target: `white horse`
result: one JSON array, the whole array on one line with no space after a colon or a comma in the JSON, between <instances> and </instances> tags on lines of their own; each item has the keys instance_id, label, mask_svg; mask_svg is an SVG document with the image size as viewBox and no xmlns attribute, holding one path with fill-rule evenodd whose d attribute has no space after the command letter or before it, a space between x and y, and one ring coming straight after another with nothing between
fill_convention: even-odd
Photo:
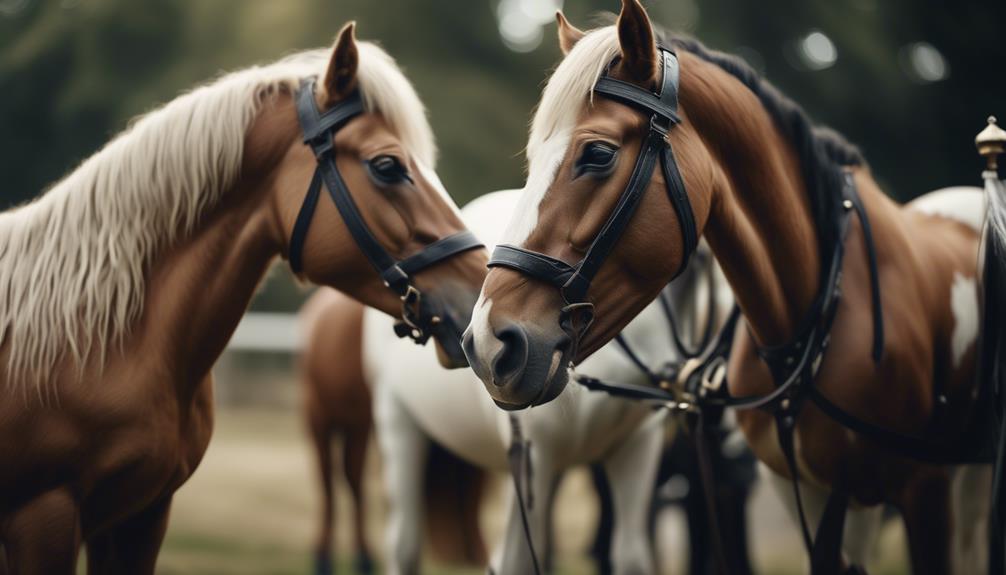
<instances>
[{"instance_id":1,"label":"white horse","mask_svg":"<svg viewBox=\"0 0 1006 575\"><path fill-rule=\"evenodd\" d=\"M386 564L389 573L416 573L422 541L422 469L431 438L468 462L490 470L508 471L507 451L512 437L508 414L495 406L474 374L467 370L446 371L438 365L433 352L388 336L390 317L367 312L364 319L364 372L374 391L376 425L390 507L385 542L387 550ZM531 492L535 500L528 517L536 551L546 549L548 519L554 487L562 472L574 466L600 462L611 484L616 518L612 544L612 562L615 573L653 573L655 565L647 528L652 489L665 434L666 415L647 406L570 385L557 401L516 414L531 445ZM676 359L663 313L652 304L623 332L635 351L652 367ZM520 191L504 191L481 197L462 210L467 225L488 244L496 241L516 203ZM533 573L533 569L516 501L512 495L504 542L493 553L492 563L495 573ZM642 373L614 345L608 345L578 367L578 371L599 378L639 384L647 383ZM695 305L683 322L693 322L702 311ZM730 306L729 290L722 300Z\"/></svg>"}]
</instances>

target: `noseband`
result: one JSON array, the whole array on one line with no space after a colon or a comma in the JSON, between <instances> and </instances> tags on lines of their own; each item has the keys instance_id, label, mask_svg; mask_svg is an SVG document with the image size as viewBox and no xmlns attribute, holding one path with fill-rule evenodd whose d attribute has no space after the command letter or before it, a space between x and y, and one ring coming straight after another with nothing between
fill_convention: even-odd
<instances>
[{"instance_id":1,"label":"noseband","mask_svg":"<svg viewBox=\"0 0 1006 575\"><path fill-rule=\"evenodd\" d=\"M645 193L658 160L663 171L668 196L679 220L683 242L683 261L677 273L684 269L697 244L696 225L684 184L667 137L671 129L681 121L677 113L679 72L679 65L675 52L661 46L658 51L662 58L662 85L660 91L656 93L604 74L594 85L593 92L650 114L649 131L626 187L614 209L587 251L583 259L573 265L547 255L516 246L503 244L496 247L489 262L489 267L506 267L557 287L564 299L563 317L579 309L592 314L593 305L586 299L590 284L629 224ZM589 326L588 320L579 328L580 336Z\"/></svg>"},{"instance_id":2,"label":"noseband","mask_svg":"<svg viewBox=\"0 0 1006 575\"><path fill-rule=\"evenodd\" d=\"M372 234L351 195L335 163L334 135L351 120L365 111L359 90L324 113L319 112L315 100L315 80L310 78L303 81L295 96L299 122L303 133L303 141L312 148L318 163L306 196L298 215L291 236L289 251L290 266L296 274L303 270L303 248L322 185L326 188L355 242L379 275L385 285L399 296L402 302L401 323L394 327L399 337L409 337L422 345L430 338L432 329L442 321L437 315L426 317L421 311L421 291L412 283L412 276L456 254L484 246L469 230L445 237L425 246L422 250L400 261L386 251Z\"/></svg>"}]
</instances>

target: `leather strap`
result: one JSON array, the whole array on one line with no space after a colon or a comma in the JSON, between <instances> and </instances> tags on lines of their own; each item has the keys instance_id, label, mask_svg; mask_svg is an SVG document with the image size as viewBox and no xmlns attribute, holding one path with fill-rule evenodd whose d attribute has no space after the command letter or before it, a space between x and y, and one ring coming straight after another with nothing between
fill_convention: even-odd
<instances>
[{"instance_id":1,"label":"leather strap","mask_svg":"<svg viewBox=\"0 0 1006 575\"><path fill-rule=\"evenodd\" d=\"M307 233L319 199L322 182L320 174L316 169L313 175L307 194L298 214L291 236L289 251L289 263L295 275L301 273L303 269L303 247L306 241Z\"/></svg>"},{"instance_id":2,"label":"leather strap","mask_svg":"<svg viewBox=\"0 0 1006 575\"><path fill-rule=\"evenodd\" d=\"M707 435L711 430L711 425L705 421L704 413L700 410L695 416L692 426L694 447L698 463L700 476L703 484L699 488L703 491L709 526L709 535L713 543L713 553L719 573L723 575L728 575L730 572L723 532L719 525L720 519L716 493L717 485L712 458L711 446Z\"/></svg>"},{"instance_id":3,"label":"leather strap","mask_svg":"<svg viewBox=\"0 0 1006 575\"><path fill-rule=\"evenodd\" d=\"M533 278L550 284L561 289L575 272L576 268L560 260L541 253L531 251L507 244L499 244L495 248L487 267L505 267L519 271Z\"/></svg>"},{"instance_id":4,"label":"leather strap","mask_svg":"<svg viewBox=\"0 0 1006 575\"><path fill-rule=\"evenodd\" d=\"M483 247L483 243L472 233L466 230L447 236L427 245L419 252L399 262L398 267L408 275L411 275L428 268L449 258L461 252Z\"/></svg>"},{"instance_id":5,"label":"leather strap","mask_svg":"<svg viewBox=\"0 0 1006 575\"><path fill-rule=\"evenodd\" d=\"M522 427L518 418L511 413L509 417L512 434L511 442L508 452L508 460L522 523L523 531L531 558L535 575L541 575L542 572L535 548L528 518L527 511L533 507L532 493L530 485L532 475L530 455L530 443L523 435Z\"/></svg>"}]
</instances>

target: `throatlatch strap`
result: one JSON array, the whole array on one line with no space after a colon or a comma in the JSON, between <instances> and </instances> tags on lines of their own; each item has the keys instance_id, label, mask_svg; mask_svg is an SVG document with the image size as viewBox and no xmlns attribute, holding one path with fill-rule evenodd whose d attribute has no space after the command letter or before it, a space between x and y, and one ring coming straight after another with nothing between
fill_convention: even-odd
<instances>
[{"instance_id":1,"label":"throatlatch strap","mask_svg":"<svg viewBox=\"0 0 1006 575\"><path fill-rule=\"evenodd\" d=\"M684 183L676 162L670 142L660 157L666 184L667 193L678 218L682 236L683 246L683 259L678 273L686 267L691 254L695 252L698 242L698 236L694 216Z\"/></svg>"},{"instance_id":2,"label":"throatlatch strap","mask_svg":"<svg viewBox=\"0 0 1006 575\"><path fill-rule=\"evenodd\" d=\"M296 275L303 271L303 249L310 224L320 196L320 190L322 183L320 174L316 168L312 178L307 194L299 212L292 232L288 257L291 268Z\"/></svg>"}]
</instances>

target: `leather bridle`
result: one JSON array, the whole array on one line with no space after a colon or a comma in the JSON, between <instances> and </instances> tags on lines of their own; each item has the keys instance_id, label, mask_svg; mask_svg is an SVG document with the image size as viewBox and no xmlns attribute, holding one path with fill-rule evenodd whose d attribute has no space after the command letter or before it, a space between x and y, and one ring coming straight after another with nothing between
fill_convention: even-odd
<instances>
[{"instance_id":1,"label":"leather bridle","mask_svg":"<svg viewBox=\"0 0 1006 575\"><path fill-rule=\"evenodd\" d=\"M421 305L422 293L411 280L415 274L459 253L485 246L471 232L465 231L450 235L427 245L418 252L402 260L396 260L377 240L369 229L337 167L334 146L334 135L351 120L365 111L360 91L355 91L348 97L323 113L318 110L315 99L315 78L308 78L303 81L295 96L298 118L303 134L304 143L310 146L317 160L317 166L292 231L289 248L289 263L295 274L303 270L303 248L311 221L323 186L327 189L353 239L388 288L397 294L402 302L401 322L394 327L399 337L408 337L423 345L432 334L431 330L442 321L439 316L424 314Z\"/></svg>"},{"instance_id":2,"label":"leather bridle","mask_svg":"<svg viewBox=\"0 0 1006 575\"><path fill-rule=\"evenodd\" d=\"M581 321L572 335L575 343L592 322L593 304L588 301L587 294L592 281L628 226L648 187L658 160L665 178L667 194L678 217L683 241L683 260L677 273L684 269L697 244L697 231L692 209L667 135L681 120L677 113L679 73L679 62L673 50L659 46L662 65L661 89L656 93L605 74L594 85L593 92L631 107L650 115L649 130L629 180L614 209L588 249L582 260L572 265L543 253L512 245L502 244L496 247L489 262L489 267L502 267L514 270L558 288L566 304L560 316L560 322L566 332L573 330L572 314L586 313L588 319Z\"/></svg>"}]
</instances>

